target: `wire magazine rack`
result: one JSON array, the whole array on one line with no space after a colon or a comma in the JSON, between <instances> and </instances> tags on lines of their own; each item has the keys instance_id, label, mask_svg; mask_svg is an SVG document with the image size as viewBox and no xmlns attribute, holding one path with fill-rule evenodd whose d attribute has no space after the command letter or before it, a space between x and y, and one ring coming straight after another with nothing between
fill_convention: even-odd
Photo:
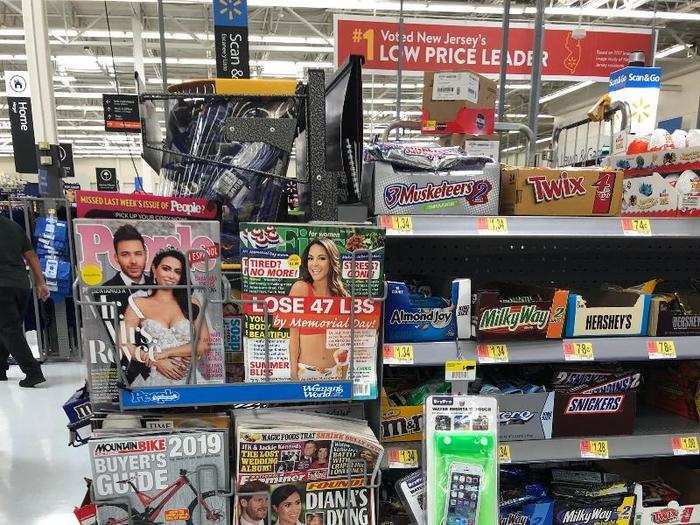
<instances>
[{"instance_id":1,"label":"wire magazine rack","mask_svg":"<svg viewBox=\"0 0 700 525\"><path fill-rule=\"evenodd\" d=\"M251 403L312 403L322 401L348 401L353 399L355 371L354 347L356 339L355 328L355 307L350 308L349 323L348 373L346 379L322 379L310 381L273 381L207 384L198 384L196 373L198 362L197 347L201 334L201 328L208 303L232 302L240 305L253 304L261 306L264 322L265 375L268 379L271 375L270 356L270 325L268 304L264 299L235 299L230 297L230 285L224 275L223 280L223 297L212 297L212 290L207 286L191 284L190 271L187 267L187 285L138 285L138 289L148 290L167 289L172 290L181 289L186 290L189 309L190 343L191 351L186 384L177 385L130 388L124 371L121 366L116 366L119 379L119 402L121 410L199 406L229 405ZM109 308L115 337L113 359L119 365L119 352L122 347L117 303L108 301L75 300L78 308ZM372 265L372 253L367 250L354 250L351 255L350 304L355 305L358 256L366 256L367 264ZM99 289L122 290L130 288L126 285L114 286L84 286L76 279L73 285L75 295L81 293L83 297L90 297L90 293ZM201 321L197 327L192 310L192 298L195 291L202 294ZM209 283L209 254L204 250L189 250L186 255L200 254L205 263L206 273L205 278ZM381 303L385 300L388 289L382 280L381 285L382 295L377 297L369 296L365 298ZM366 281L375 281L369 272ZM109 341L109 333L104 335Z\"/></svg>"}]
</instances>

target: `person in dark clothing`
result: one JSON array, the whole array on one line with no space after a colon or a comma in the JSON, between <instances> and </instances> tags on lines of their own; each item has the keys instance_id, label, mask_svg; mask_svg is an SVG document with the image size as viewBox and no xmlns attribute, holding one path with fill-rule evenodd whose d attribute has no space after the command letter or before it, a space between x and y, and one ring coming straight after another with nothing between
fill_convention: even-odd
<instances>
[{"instance_id":1,"label":"person in dark clothing","mask_svg":"<svg viewBox=\"0 0 700 525\"><path fill-rule=\"evenodd\" d=\"M11 354L26 377L18 382L21 387L32 387L46 381L39 362L35 359L26 340L23 328L24 314L31 296L30 286L26 266L30 267L33 276L37 294L42 301L46 300L50 293L45 281L37 255L25 233L18 224L6 217L0 215L0 381L7 381L8 359Z\"/></svg>"}]
</instances>

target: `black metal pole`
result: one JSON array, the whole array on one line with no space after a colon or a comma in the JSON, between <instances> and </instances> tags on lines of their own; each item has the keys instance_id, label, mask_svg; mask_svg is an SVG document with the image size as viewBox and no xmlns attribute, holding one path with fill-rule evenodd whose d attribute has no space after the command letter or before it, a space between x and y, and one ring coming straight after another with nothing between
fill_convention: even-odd
<instances>
[{"instance_id":1,"label":"black metal pole","mask_svg":"<svg viewBox=\"0 0 700 525\"><path fill-rule=\"evenodd\" d=\"M504 10L502 24L502 36L501 57L499 81L499 94L498 117L498 121L503 122L505 114L506 87L507 65L507 61L509 42L510 2L510 0L504 0Z\"/></svg>"},{"instance_id":2,"label":"black metal pole","mask_svg":"<svg viewBox=\"0 0 700 525\"><path fill-rule=\"evenodd\" d=\"M403 18L404 0L400 0L400 6L398 26L399 38L397 64L397 86L396 121L401 121L402 88L402 78L403 46L404 48L403 39ZM398 140L400 131L397 126L396 135L396 139Z\"/></svg>"},{"instance_id":3,"label":"black metal pole","mask_svg":"<svg viewBox=\"0 0 700 525\"><path fill-rule=\"evenodd\" d=\"M533 53L533 60L531 78L531 86L528 117L528 126L534 133L536 138L538 135L538 125L539 103L541 88L541 81L542 53L544 45L544 26L545 0L537 0L537 7L534 32ZM531 161L534 160L536 145L536 141L530 144L529 151L529 157Z\"/></svg>"}]
</instances>

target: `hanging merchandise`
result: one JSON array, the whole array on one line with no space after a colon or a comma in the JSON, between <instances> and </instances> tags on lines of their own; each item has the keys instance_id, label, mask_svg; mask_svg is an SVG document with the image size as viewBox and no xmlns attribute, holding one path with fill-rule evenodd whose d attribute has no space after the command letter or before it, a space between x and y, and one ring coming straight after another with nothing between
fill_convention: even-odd
<instances>
[{"instance_id":1,"label":"hanging merchandise","mask_svg":"<svg viewBox=\"0 0 700 525\"><path fill-rule=\"evenodd\" d=\"M242 223L241 228L242 282L242 299L248 301L244 306L243 346L245 357L245 377L248 382L278 380L308 381L353 379L354 398L369 399L377 396L376 350L381 319L381 299L384 283L384 229L327 224L309 225Z\"/></svg>"},{"instance_id":2,"label":"hanging merchandise","mask_svg":"<svg viewBox=\"0 0 700 525\"><path fill-rule=\"evenodd\" d=\"M379 465L384 451L365 421L284 410L272 410L234 411L236 443L234 523L254 523L346 525L353 524L374 525L376 505L374 492L379 478Z\"/></svg>"},{"instance_id":3,"label":"hanging merchandise","mask_svg":"<svg viewBox=\"0 0 700 525\"><path fill-rule=\"evenodd\" d=\"M51 293L51 297L54 302L60 302L67 296L71 295L72 277L68 235L68 225L66 221L57 220L51 212L48 217L39 217L35 225L34 236L36 251L46 283Z\"/></svg>"},{"instance_id":4,"label":"hanging merchandise","mask_svg":"<svg viewBox=\"0 0 700 525\"><path fill-rule=\"evenodd\" d=\"M498 410L496 400L489 397L453 395L435 395L427 398L425 406L425 473L427 484L427 525L498 525L498 487L497 432Z\"/></svg>"},{"instance_id":5,"label":"hanging merchandise","mask_svg":"<svg viewBox=\"0 0 700 525\"><path fill-rule=\"evenodd\" d=\"M151 165L161 176L158 193L164 196L196 197L220 203L223 207L222 230L222 255L225 261L238 259L238 221L274 221L286 216L285 178L302 105L297 93L297 81L273 80L216 80L213 84L217 94L196 95L201 90L210 90L208 81L196 82L175 86L172 90L180 88L185 91L167 96L171 99L165 139L162 143L158 131L145 124L143 136L145 150L159 150L161 155L148 154ZM152 103L148 95L142 95L142 105Z\"/></svg>"},{"instance_id":6,"label":"hanging merchandise","mask_svg":"<svg viewBox=\"0 0 700 525\"><path fill-rule=\"evenodd\" d=\"M78 219L73 222L78 271L85 300L97 303L81 306L83 348L87 356L89 382L93 405L96 409L111 406L118 401L118 385L137 387L164 386L198 383L220 383L224 381L224 356L222 333L221 292L221 279L219 253L219 224L212 221L164 221L104 219ZM116 356L114 348L117 343L121 346ZM164 319L174 319L170 325L164 323Z\"/></svg>"}]
</instances>

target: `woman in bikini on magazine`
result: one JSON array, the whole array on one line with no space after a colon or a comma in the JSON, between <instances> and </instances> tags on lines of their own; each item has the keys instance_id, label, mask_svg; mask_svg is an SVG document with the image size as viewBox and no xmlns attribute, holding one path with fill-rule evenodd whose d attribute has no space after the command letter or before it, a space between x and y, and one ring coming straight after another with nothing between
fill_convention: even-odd
<instances>
[{"instance_id":1,"label":"woman in bikini on magazine","mask_svg":"<svg viewBox=\"0 0 700 525\"><path fill-rule=\"evenodd\" d=\"M322 328L291 328L289 348L290 354L291 380L298 381L321 379L343 379L347 376L349 352L347 348L334 348L327 345L326 330ZM349 293L345 289L341 280L340 253L333 240L325 237L318 237L309 243L301 256L300 279L292 285L289 295L293 297L348 297Z\"/></svg>"}]
</instances>

